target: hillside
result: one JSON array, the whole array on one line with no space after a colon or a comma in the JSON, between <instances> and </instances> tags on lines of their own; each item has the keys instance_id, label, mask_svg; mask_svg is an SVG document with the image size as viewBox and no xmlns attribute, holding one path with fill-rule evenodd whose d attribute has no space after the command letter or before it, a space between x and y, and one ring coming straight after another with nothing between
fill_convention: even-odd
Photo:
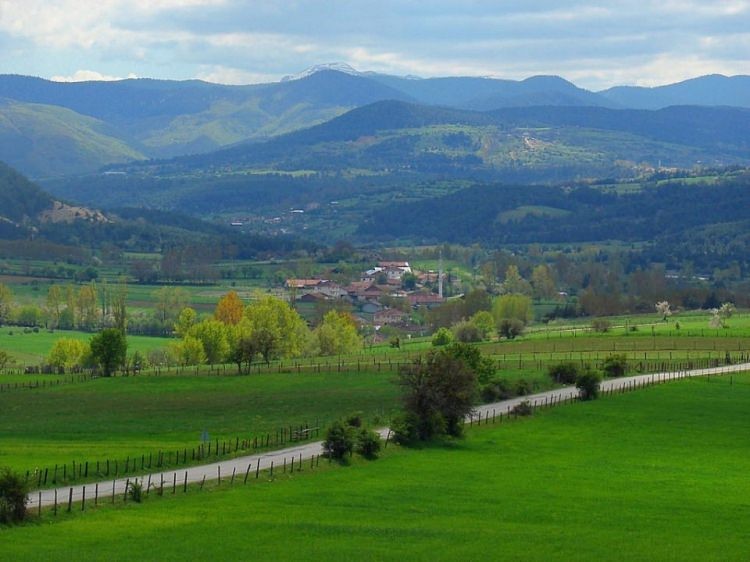
<instances>
[{"instance_id":1,"label":"hillside","mask_svg":"<svg viewBox=\"0 0 750 562\"><path fill-rule=\"evenodd\" d=\"M0 98L10 100L0 104L0 156L33 178L87 173L104 165L146 158L169 158L186 154L205 153L247 141L261 141L328 121L349 111L380 101L393 100L436 106L484 111L511 108L547 107L660 108L673 104L750 106L750 77L706 77L663 88L590 92L556 76L537 76L519 81L471 77L409 78L346 70L334 65L317 67L295 78L269 84L229 86L191 80L182 82L144 79L133 79L111 82L56 83L38 78L0 74Z\"/></svg>"},{"instance_id":2,"label":"hillside","mask_svg":"<svg viewBox=\"0 0 750 562\"><path fill-rule=\"evenodd\" d=\"M750 76L738 76L708 75L669 85L650 88L627 86L619 86L600 92L599 95L613 103L626 107L642 109L658 109L674 105L692 105L750 107Z\"/></svg>"}]
</instances>

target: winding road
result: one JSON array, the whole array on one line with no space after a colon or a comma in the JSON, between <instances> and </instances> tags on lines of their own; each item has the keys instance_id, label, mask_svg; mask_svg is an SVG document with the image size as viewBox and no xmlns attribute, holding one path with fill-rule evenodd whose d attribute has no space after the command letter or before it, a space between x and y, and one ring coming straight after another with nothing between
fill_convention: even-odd
<instances>
[{"instance_id":1,"label":"winding road","mask_svg":"<svg viewBox=\"0 0 750 562\"><path fill-rule=\"evenodd\" d=\"M321 440L275 451L223 460L219 462L148 474L138 477L138 482L151 483L152 489L163 487L165 493L172 493L173 488L178 488L187 484L213 480L243 480L253 478L261 471L270 469L273 464L275 469L298 469L310 466L314 458L323 453ZM112 501L113 497L124 494L128 482L132 482L136 478L122 478L114 480L31 492L27 499L27 509L31 510L56 505L61 509L70 502L93 501L97 495L99 502ZM711 368L649 374L605 380L601 385L601 392L606 393L633 389L677 379L714 375L723 375L750 370L750 363ZM508 415L515 406L527 400L535 407L549 406L575 399L579 391L574 387L565 387L548 391L478 406L466 421L470 423L481 423L497 416ZM377 431L385 439L390 432L387 427Z\"/></svg>"}]
</instances>

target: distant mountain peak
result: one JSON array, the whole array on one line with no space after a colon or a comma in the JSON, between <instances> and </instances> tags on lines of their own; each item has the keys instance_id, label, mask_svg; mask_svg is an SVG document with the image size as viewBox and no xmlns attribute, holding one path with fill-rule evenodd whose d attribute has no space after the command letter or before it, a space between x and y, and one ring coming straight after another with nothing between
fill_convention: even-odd
<instances>
[{"instance_id":1,"label":"distant mountain peak","mask_svg":"<svg viewBox=\"0 0 750 562\"><path fill-rule=\"evenodd\" d=\"M351 75L358 76L363 74L348 64L341 62L334 62L330 63L319 64L308 68L300 73L286 76L281 79L281 82L285 82L302 79L323 71L336 71Z\"/></svg>"}]
</instances>

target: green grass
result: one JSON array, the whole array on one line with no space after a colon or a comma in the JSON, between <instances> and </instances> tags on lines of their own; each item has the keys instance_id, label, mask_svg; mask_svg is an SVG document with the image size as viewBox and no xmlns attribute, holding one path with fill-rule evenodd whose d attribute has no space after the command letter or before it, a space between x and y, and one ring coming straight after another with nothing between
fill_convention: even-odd
<instances>
[{"instance_id":1,"label":"green grass","mask_svg":"<svg viewBox=\"0 0 750 562\"><path fill-rule=\"evenodd\" d=\"M750 376L729 379L687 380L609 398L541 411L528 420L470 429L467 439L410 451L389 449L384 459L371 463L356 461L352 467L317 472L309 469L273 483L264 478L245 486L147 499L144 504L101 508L83 514L59 515L55 525L52 514L44 515L44 523L5 531L3 555L15 560L50 560L66 558L72 548L81 559L129 560L147 558L165 560L201 559L306 560L723 560L747 560L747 534L744 523L748 515L750 444L746 438L746 406L750 398Z\"/></svg>"},{"instance_id":2,"label":"green grass","mask_svg":"<svg viewBox=\"0 0 750 562\"><path fill-rule=\"evenodd\" d=\"M18 365L36 365L43 362L57 339L64 338L71 338L88 342L94 334L85 332L59 330L52 332L42 329L37 332L30 331L26 334L23 328L12 326L6 326L0 329L0 349L8 352ZM164 347L175 340L164 338L131 335L127 337L128 347L128 354L138 351L144 354L153 349Z\"/></svg>"},{"instance_id":3,"label":"green grass","mask_svg":"<svg viewBox=\"0 0 750 562\"><path fill-rule=\"evenodd\" d=\"M384 421L396 406L398 389L392 382L393 373L363 373L357 374L336 373L235 376L143 376L102 379L44 389L0 393L0 466L6 465L22 471L81 461L123 460L158 451L173 451L198 446L204 429L214 439L252 438L291 424L326 422L353 411L363 411L368 419L379 418Z\"/></svg>"}]
</instances>

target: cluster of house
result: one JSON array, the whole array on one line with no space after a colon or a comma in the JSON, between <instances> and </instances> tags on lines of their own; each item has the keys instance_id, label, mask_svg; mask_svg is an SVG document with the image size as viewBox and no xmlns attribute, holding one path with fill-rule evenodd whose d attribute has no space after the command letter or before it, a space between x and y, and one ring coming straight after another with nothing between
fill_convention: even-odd
<instances>
[{"instance_id":1,"label":"cluster of house","mask_svg":"<svg viewBox=\"0 0 750 562\"><path fill-rule=\"evenodd\" d=\"M336 299L346 299L351 303L362 317L368 319L377 327L387 325L407 325L410 314L398 308L389 307L384 301L393 302L393 298L406 299L414 310L421 307L429 308L439 305L444 301L443 297L430 291L424 287L439 283L439 274L435 272L414 272L407 261L381 261L374 267L362 273L359 280L352 282L346 286L342 286L330 280L317 278L311 279L288 279L285 285L293 300L300 302L315 302ZM408 284L409 289L405 288L405 275L413 276Z\"/></svg>"}]
</instances>

